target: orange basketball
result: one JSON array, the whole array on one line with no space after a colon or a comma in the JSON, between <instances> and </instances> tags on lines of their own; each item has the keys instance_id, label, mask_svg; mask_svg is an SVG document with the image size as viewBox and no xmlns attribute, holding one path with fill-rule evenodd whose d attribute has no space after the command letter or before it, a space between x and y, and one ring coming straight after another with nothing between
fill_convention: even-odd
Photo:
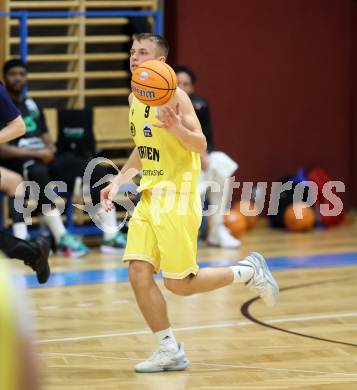
<instances>
[{"instance_id":1,"label":"orange basketball","mask_svg":"<svg viewBox=\"0 0 357 390\"><path fill-rule=\"evenodd\" d=\"M256 226L256 225L258 221L258 215L249 215L252 211L256 211L255 208L256 210L255 204L252 202L241 200L240 202L238 201L233 204L233 209L240 212L245 216L247 224L247 228L250 229Z\"/></svg>"},{"instance_id":2,"label":"orange basketball","mask_svg":"<svg viewBox=\"0 0 357 390\"><path fill-rule=\"evenodd\" d=\"M164 62L156 60L151 60L145 62L135 69L132 74L131 84L131 88L136 98L146 105L153 106L159 106L167 103L174 94L176 90L177 86L176 74L170 66Z\"/></svg>"},{"instance_id":3,"label":"orange basketball","mask_svg":"<svg viewBox=\"0 0 357 390\"><path fill-rule=\"evenodd\" d=\"M311 207L304 207L307 206L303 203L296 203L295 206L292 204L287 207L284 213L284 223L287 228L292 231L306 231L312 229L315 223L315 213ZM297 218L301 216L302 214L302 218Z\"/></svg>"},{"instance_id":4,"label":"orange basketball","mask_svg":"<svg viewBox=\"0 0 357 390\"><path fill-rule=\"evenodd\" d=\"M245 216L238 211L236 210L230 210L229 214L224 216L224 222L227 227L230 231L232 235L238 238L244 233L245 233L248 227L247 222Z\"/></svg>"}]
</instances>

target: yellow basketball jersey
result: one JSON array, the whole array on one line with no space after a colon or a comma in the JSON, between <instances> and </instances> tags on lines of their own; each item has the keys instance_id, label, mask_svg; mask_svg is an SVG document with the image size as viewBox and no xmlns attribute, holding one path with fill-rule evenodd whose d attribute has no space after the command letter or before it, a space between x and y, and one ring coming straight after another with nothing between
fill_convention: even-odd
<instances>
[{"instance_id":1,"label":"yellow basketball jersey","mask_svg":"<svg viewBox=\"0 0 357 390\"><path fill-rule=\"evenodd\" d=\"M147 189L152 189L159 188L180 193L185 192L194 192L196 191L201 169L199 154L188 150L171 134L166 129L158 128L153 125L159 121L156 117L157 108L152 106L146 106L134 97L129 112L129 118L130 130L140 155L142 166L142 176L138 190L139 192Z\"/></svg>"},{"instance_id":2,"label":"yellow basketball jersey","mask_svg":"<svg viewBox=\"0 0 357 390\"><path fill-rule=\"evenodd\" d=\"M6 264L4 259L0 259L0 340L0 389L13 390L18 389L18 383L17 379L18 375L18 362L20 353L18 341L18 335L15 318L15 309L13 293L14 293L11 283L11 275Z\"/></svg>"}]
</instances>

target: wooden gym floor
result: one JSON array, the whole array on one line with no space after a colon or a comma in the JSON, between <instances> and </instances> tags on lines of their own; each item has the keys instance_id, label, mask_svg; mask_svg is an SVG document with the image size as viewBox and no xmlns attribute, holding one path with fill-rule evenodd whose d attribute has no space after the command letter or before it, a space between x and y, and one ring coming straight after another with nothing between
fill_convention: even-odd
<instances>
[{"instance_id":1,"label":"wooden gym floor","mask_svg":"<svg viewBox=\"0 0 357 390\"><path fill-rule=\"evenodd\" d=\"M352 219L341 227L325 230L317 230L304 234L293 234L260 226L244 236L242 250L223 250L201 247L198 256L201 266L231 264L253 250L261 251L268 259L282 290L280 306L270 310L243 285L234 285L211 293L187 297L177 297L164 290L168 302L170 316L178 339L184 341L187 354L192 363L187 371L155 374L135 374L132 366L150 355L156 347L156 342L144 323L127 280L126 267L121 264L119 256L103 256L95 250L82 259L51 258L53 274L49 284L39 289L33 278L22 265L17 265L19 282L27 287L37 325L36 343L38 348L44 390L84 390L145 389L155 390L210 389L307 389L350 390L357 389L357 220Z\"/></svg>"}]
</instances>

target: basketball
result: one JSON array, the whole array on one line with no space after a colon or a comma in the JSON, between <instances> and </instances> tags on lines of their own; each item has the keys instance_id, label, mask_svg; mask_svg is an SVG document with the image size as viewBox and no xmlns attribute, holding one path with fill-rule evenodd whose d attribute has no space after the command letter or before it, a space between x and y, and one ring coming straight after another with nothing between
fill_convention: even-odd
<instances>
[{"instance_id":1,"label":"basketball","mask_svg":"<svg viewBox=\"0 0 357 390\"><path fill-rule=\"evenodd\" d=\"M238 238L243 234L245 233L248 227L246 218L245 217L240 211L235 210L231 209L233 210L230 210L229 214L224 216L224 222L226 226L234 237Z\"/></svg>"},{"instance_id":2,"label":"basketball","mask_svg":"<svg viewBox=\"0 0 357 390\"><path fill-rule=\"evenodd\" d=\"M294 231L298 232L305 231L312 229L315 223L315 215L314 210L310 207L304 207L307 206L303 203L296 203L295 206L292 204L287 207L284 213L284 224L290 231ZM297 217L302 213L302 219Z\"/></svg>"},{"instance_id":3,"label":"basketball","mask_svg":"<svg viewBox=\"0 0 357 390\"><path fill-rule=\"evenodd\" d=\"M243 201L238 201L233 204L233 210L241 212L246 219L247 227L249 229L254 228L256 225L258 221L258 215L248 215L253 212L251 211L256 211L256 208L254 203L253 202L245 201L241 200Z\"/></svg>"},{"instance_id":4,"label":"basketball","mask_svg":"<svg viewBox=\"0 0 357 390\"><path fill-rule=\"evenodd\" d=\"M132 91L138 100L140 100L143 104L151 106L159 106L168 102L175 93L177 85L176 75L173 69L169 65L164 62L156 60L151 60L145 62L135 69L132 74L131 85Z\"/></svg>"}]
</instances>

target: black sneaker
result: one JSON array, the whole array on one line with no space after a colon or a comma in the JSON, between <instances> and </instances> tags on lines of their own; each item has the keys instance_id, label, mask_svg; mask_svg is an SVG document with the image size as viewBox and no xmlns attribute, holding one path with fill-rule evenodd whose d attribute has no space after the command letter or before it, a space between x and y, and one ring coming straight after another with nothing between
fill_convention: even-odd
<instances>
[{"instance_id":1,"label":"black sneaker","mask_svg":"<svg viewBox=\"0 0 357 390\"><path fill-rule=\"evenodd\" d=\"M39 252L39 256L37 258L34 263L25 263L28 265L36 272L38 283L43 284L48 281L50 274L50 269L48 260L50 252L51 246L49 239L44 237L40 236L29 241L30 245Z\"/></svg>"}]
</instances>

